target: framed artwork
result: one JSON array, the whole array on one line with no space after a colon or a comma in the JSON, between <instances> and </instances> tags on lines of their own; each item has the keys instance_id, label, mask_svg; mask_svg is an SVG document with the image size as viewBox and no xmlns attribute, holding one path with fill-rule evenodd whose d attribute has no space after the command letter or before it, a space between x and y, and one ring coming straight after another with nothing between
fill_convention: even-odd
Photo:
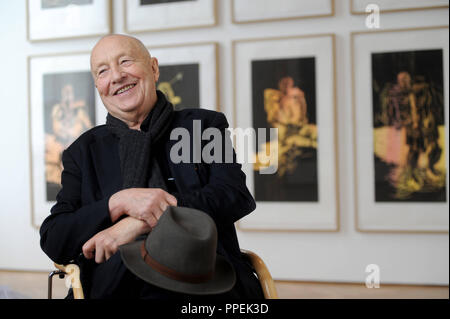
<instances>
[{"instance_id":1,"label":"framed artwork","mask_svg":"<svg viewBox=\"0 0 450 319\"><path fill-rule=\"evenodd\" d=\"M61 187L60 183L62 168L61 156L64 149L68 147L79 135L96 125L105 123L107 113L96 91L93 79L90 72L89 53L74 53L63 55L32 56L28 58L28 83L30 138L31 202L31 210L32 225L38 227L49 214L51 208L55 203L56 196Z\"/></svg>"},{"instance_id":2,"label":"framed artwork","mask_svg":"<svg viewBox=\"0 0 450 319\"><path fill-rule=\"evenodd\" d=\"M247 178L248 186L257 203L256 211L238 222L238 228L242 230L279 231L338 231L339 225L337 182L337 154L335 112L335 36L331 34L265 39L241 40L233 42L234 84L234 98L235 148ZM242 136L236 136L243 131L247 133Z\"/></svg>"},{"instance_id":3,"label":"framed artwork","mask_svg":"<svg viewBox=\"0 0 450 319\"><path fill-rule=\"evenodd\" d=\"M160 72L160 76L157 85L157 89L162 91L173 105L176 110L186 108L199 107L214 110L219 110L218 68L218 47L217 43L199 43L173 46L155 47L148 47L150 54L158 59Z\"/></svg>"},{"instance_id":4,"label":"framed artwork","mask_svg":"<svg viewBox=\"0 0 450 319\"><path fill-rule=\"evenodd\" d=\"M292 19L317 17L334 16L334 0L318 0L314 1L304 0L231 0L232 11L232 19L233 23L247 23L265 21L272 21Z\"/></svg>"},{"instance_id":5,"label":"framed artwork","mask_svg":"<svg viewBox=\"0 0 450 319\"><path fill-rule=\"evenodd\" d=\"M216 0L123 0L124 10L124 28L125 32L130 33L176 29L180 29L202 27L213 26L217 24L216 9Z\"/></svg>"},{"instance_id":6,"label":"framed artwork","mask_svg":"<svg viewBox=\"0 0 450 319\"><path fill-rule=\"evenodd\" d=\"M449 8L449 0L394 0L396 1L388 0L377 0L376 3L380 9L380 12L393 12L404 11L419 10L430 9ZM365 9L367 6L375 2L371 0L351 0L351 14L366 14Z\"/></svg>"},{"instance_id":7,"label":"framed artwork","mask_svg":"<svg viewBox=\"0 0 450 319\"><path fill-rule=\"evenodd\" d=\"M94 36L99 36L107 34L111 32L111 21L112 9L110 0L27 0L27 37L29 41L37 41L68 38Z\"/></svg>"},{"instance_id":8,"label":"framed artwork","mask_svg":"<svg viewBox=\"0 0 450 319\"><path fill-rule=\"evenodd\" d=\"M355 193L356 228L360 231L413 232L448 232L448 135L448 91L449 61L448 27L437 27L371 32L352 33L354 143L355 151Z\"/></svg>"}]
</instances>

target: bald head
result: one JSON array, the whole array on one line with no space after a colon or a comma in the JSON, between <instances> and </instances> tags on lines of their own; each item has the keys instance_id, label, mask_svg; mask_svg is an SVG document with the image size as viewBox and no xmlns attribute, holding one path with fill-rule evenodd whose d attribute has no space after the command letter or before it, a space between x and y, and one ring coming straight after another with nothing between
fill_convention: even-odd
<instances>
[{"instance_id":1,"label":"bald head","mask_svg":"<svg viewBox=\"0 0 450 319\"><path fill-rule=\"evenodd\" d=\"M121 45L128 47L134 51L144 59L151 59L151 56L148 50L142 42L138 39L134 37L126 35L118 34L111 34L102 37L96 44L93 48L91 52L90 62L91 70L94 75L94 62L98 59L97 54L100 50L102 55L104 51L100 49L106 48L110 48L117 47L117 43L121 43Z\"/></svg>"}]
</instances>

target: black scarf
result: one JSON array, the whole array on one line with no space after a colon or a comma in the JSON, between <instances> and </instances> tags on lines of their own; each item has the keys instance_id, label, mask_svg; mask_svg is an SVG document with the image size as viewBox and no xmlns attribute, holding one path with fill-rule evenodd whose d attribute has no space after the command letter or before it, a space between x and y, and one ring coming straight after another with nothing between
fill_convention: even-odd
<instances>
[{"instance_id":1,"label":"black scarf","mask_svg":"<svg viewBox=\"0 0 450 319\"><path fill-rule=\"evenodd\" d=\"M157 91L157 101L147 117L141 124L141 130L130 129L127 124L108 113L106 120L106 125L111 132L119 138L119 151L121 170L123 181L123 189L137 187L161 188L167 191L167 187L161 172L157 159L153 156L152 149L169 128L173 117L173 106L166 98L162 92Z\"/></svg>"}]
</instances>

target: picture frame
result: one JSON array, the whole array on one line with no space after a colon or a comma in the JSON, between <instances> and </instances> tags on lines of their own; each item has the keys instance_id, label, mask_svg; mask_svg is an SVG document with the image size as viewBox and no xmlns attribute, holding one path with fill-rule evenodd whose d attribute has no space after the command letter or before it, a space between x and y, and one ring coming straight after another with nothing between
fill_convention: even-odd
<instances>
[{"instance_id":1,"label":"picture frame","mask_svg":"<svg viewBox=\"0 0 450 319\"><path fill-rule=\"evenodd\" d=\"M112 32L112 8L110 0L73 0L51 1L45 0L37 1L27 0L26 4L27 20L27 40L31 42L62 39L88 37L96 37L108 34Z\"/></svg>"},{"instance_id":2,"label":"picture frame","mask_svg":"<svg viewBox=\"0 0 450 319\"><path fill-rule=\"evenodd\" d=\"M394 1L384 0L380 0L376 2L376 4L382 13L389 12L413 11L418 10L438 9L445 8L449 8L449 2L446 0L398 0ZM350 6L351 14L359 15L362 14L366 14L365 8L369 5L374 3L370 0L350 0Z\"/></svg>"},{"instance_id":3,"label":"picture frame","mask_svg":"<svg viewBox=\"0 0 450 319\"><path fill-rule=\"evenodd\" d=\"M220 107L219 79L218 56L218 43L214 42L204 42L200 43L181 44L164 46L147 46L151 55L159 60L160 77L157 83L157 89L161 90L171 102L176 110L184 108L197 107L219 111Z\"/></svg>"},{"instance_id":4,"label":"picture frame","mask_svg":"<svg viewBox=\"0 0 450 319\"><path fill-rule=\"evenodd\" d=\"M335 65L335 34L319 34L261 39L238 40L233 42L234 97L233 121L236 130L258 129L256 136L270 128L279 128L275 138L256 140L238 143L234 134L235 148L243 170L247 177L247 185L257 204L255 212L237 222L238 229L244 231L316 231L333 232L339 230L338 160L337 151ZM261 152L275 151L269 162L277 170L263 173L264 165L259 159ZM244 160L249 152L251 160Z\"/></svg>"},{"instance_id":5,"label":"picture frame","mask_svg":"<svg viewBox=\"0 0 450 319\"><path fill-rule=\"evenodd\" d=\"M29 56L27 60L28 72L28 92L30 175L31 224L34 228L39 228L44 219L50 214L50 209L56 202L56 195L61 187L60 183L62 168L61 155L63 150L71 144L81 134L93 126L105 123L107 112L102 103L94 84L90 70L90 52L74 52L72 53Z\"/></svg>"},{"instance_id":6,"label":"picture frame","mask_svg":"<svg viewBox=\"0 0 450 319\"><path fill-rule=\"evenodd\" d=\"M151 32L165 30L171 30L206 27L217 26L217 0L197 0L193 1L189 0L123 0L124 24L124 29L126 33Z\"/></svg>"},{"instance_id":7,"label":"picture frame","mask_svg":"<svg viewBox=\"0 0 450 319\"><path fill-rule=\"evenodd\" d=\"M334 0L320 0L316 1L300 0L284 0L280 1L272 0L231 0L232 22L237 24L242 23L248 23L268 21L274 21L295 19L333 16L335 11L334 6Z\"/></svg>"},{"instance_id":8,"label":"picture frame","mask_svg":"<svg viewBox=\"0 0 450 319\"><path fill-rule=\"evenodd\" d=\"M448 56L449 58L448 26L438 27L386 30L367 32L355 32L351 34L354 148L355 206L355 229L361 232L429 233L448 233L448 138L445 133L448 129L449 94L448 89L449 73Z\"/></svg>"}]
</instances>

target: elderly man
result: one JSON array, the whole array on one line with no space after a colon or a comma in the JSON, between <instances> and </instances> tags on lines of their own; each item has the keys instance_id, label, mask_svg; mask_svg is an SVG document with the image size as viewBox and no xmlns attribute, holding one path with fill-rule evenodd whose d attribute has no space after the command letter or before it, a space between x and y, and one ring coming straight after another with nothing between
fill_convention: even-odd
<instances>
[{"instance_id":1,"label":"elderly man","mask_svg":"<svg viewBox=\"0 0 450 319\"><path fill-rule=\"evenodd\" d=\"M216 224L218 232L217 253L225 257L234 267L237 280L233 289L220 297L253 298L262 297L259 284L251 269L241 258L234 222L254 210L255 203L245 184L245 176L236 162L188 163L174 163L170 158L170 149L177 142L170 139L170 132L176 128L184 128L192 134L194 120L200 121L202 129L217 128L222 132L223 140L221 145L225 145L227 122L223 114L201 109L190 109L175 111L162 93L156 89L159 73L158 62L138 39L123 35L109 35L101 39L94 47L91 56L91 71L99 94L108 112L106 124L95 127L82 135L64 151L62 158L64 169L61 180L62 186L50 215L43 223L40 232L42 249L56 263L65 263L76 260L81 266L83 288L86 295L91 298L156 298L179 297L180 295L150 285L132 274L123 264L118 247L150 232L168 206L181 206L199 209L212 217Z\"/></svg>"}]
</instances>

